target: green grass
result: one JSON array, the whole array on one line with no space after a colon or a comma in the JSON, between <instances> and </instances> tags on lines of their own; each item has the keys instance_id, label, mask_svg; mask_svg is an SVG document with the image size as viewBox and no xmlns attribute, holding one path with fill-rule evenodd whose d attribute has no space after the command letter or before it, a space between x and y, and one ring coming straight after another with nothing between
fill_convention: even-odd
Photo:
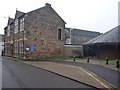
<instances>
[{"instance_id":1,"label":"green grass","mask_svg":"<svg viewBox=\"0 0 120 90\"><path fill-rule=\"evenodd\" d=\"M109 60L108 63L108 65L116 65L116 60ZM107 62L105 61L104 61L105 63ZM120 65L120 60L119 63Z\"/></svg>"},{"instance_id":2,"label":"green grass","mask_svg":"<svg viewBox=\"0 0 120 90\"><path fill-rule=\"evenodd\" d=\"M55 60L59 59L60 60L74 60L74 57L72 56L49 56L51 57L46 57L46 59L50 59ZM81 58L79 58L79 57L75 57L76 60Z\"/></svg>"}]
</instances>

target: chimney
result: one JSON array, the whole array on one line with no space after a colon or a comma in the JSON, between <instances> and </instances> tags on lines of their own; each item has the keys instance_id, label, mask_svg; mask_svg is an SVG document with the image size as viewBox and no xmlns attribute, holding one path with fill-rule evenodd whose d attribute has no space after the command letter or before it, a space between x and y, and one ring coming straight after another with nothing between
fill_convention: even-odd
<instances>
[{"instance_id":1,"label":"chimney","mask_svg":"<svg viewBox=\"0 0 120 90\"><path fill-rule=\"evenodd\" d=\"M44 4L48 7L51 7L51 4L48 3Z\"/></svg>"}]
</instances>

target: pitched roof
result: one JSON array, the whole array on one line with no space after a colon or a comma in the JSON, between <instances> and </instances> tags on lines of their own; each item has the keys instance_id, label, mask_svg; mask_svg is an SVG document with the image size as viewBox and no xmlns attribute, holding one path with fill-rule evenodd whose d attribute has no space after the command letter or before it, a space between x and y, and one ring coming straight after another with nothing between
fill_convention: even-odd
<instances>
[{"instance_id":1,"label":"pitched roof","mask_svg":"<svg viewBox=\"0 0 120 90\"><path fill-rule=\"evenodd\" d=\"M9 25L14 22L14 19L9 17L8 22Z\"/></svg>"},{"instance_id":2,"label":"pitched roof","mask_svg":"<svg viewBox=\"0 0 120 90\"><path fill-rule=\"evenodd\" d=\"M98 32L88 31L84 30L74 29L73 31L72 29L72 34L76 35L87 36L95 37L101 34Z\"/></svg>"},{"instance_id":3,"label":"pitched roof","mask_svg":"<svg viewBox=\"0 0 120 90\"><path fill-rule=\"evenodd\" d=\"M45 6L32 11L28 12L27 14L37 11L40 11L42 13L46 13L50 15L52 18L53 15L57 15L58 17L58 19L59 17L61 21L62 19L63 23L67 24L66 23L58 14L51 6L51 4L47 3L46 2Z\"/></svg>"},{"instance_id":4,"label":"pitched roof","mask_svg":"<svg viewBox=\"0 0 120 90\"><path fill-rule=\"evenodd\" d=\"M15 18L18 18L25 14L26 13L16 10Z\"/></svg>"},{"instance_id":5,"label":"pitched roof","mask_svg":"<svg viewBox=\"0 0 120 90\"><path fill-rule=\"evenodd\" d=\"M95 37L99 36L101 33L97 32L84 30L80 29L72 29L71 31L71 35L82 36ZM66 28L66 34L69 34L70 32L70 28Z\"/></svg>"},{"instance_id":6,"label":"pitched roof","mask_svg":"<svg viewBox=\"0 0 120 90\"><path fill-rule=\"evenodd\" d=\"M107 32L91 40L84 44L84 45L88 44L92 44L103 43L116 43L120 42L120 25Z\"/></svg>"}]
</instances>

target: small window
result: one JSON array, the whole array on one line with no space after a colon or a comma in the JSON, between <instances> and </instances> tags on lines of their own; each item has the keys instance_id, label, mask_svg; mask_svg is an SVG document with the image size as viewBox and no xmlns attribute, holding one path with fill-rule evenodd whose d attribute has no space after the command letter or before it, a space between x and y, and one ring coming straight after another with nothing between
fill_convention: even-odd
<instances>
[{"instance_id":1,"label":"small window","mask_svg":"<svg viewBox=\"0 0 120 90\"><path fill-rule=\"evenodd\" d=\"M21 18L20 21L20 31L24 31L24 18Z\"/></svg>"},{"instance_id":2,"label":"small window","mask_svg":"<svg viewBox=\"0 0 120 90\"><path fill-rule=\"evenodd\" d=\"M58 29L58 40L61 40L61 29Z\"/></svg>"},{"instance_id":3,"label":"small window","mask_svg":"<svg viewBox=\"0 0 120 90\"><path fill-rule=\"evenodd\" d=\"M10 36L10 25L8 25L7 36Z\"/></svg>"}]
</instances>

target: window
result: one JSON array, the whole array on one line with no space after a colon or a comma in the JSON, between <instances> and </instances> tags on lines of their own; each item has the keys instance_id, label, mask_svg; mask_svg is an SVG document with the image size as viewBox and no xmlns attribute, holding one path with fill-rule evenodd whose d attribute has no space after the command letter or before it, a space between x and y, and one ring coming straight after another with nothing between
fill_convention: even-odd
<instances>
[{"instance_id":1,"label":"window","mask_svg":"<svg viewBox=\"0 0 120 90\"><path fill-rule=\"evenodd\" d=\"M58 40L61 40L61 29L58 29Z\"/></svg>"},{"instance_id":2,"label":"window","mask_svg":"<svg viewBox=\"0 0 120 90\"><path fill-rule=\"evenodd\" d=\"M8 25L7 36L10 36L10 25Z\"/></svg>"},{"instance_id":3,"label":"window","mask_svg":"<svg viewBox=\"0 0 120 90\"><path fill-rule=\"evenodd\" d=\"M24 31L24 18L21 18L20 21L20 31Z\"/></svg>"},{"instance_id":4,"label":"window","mask_svg":"<svg viewBox=\"0 0 120 90\"><path fill-rule=\"evenodd\" d=\"M24 49L24 41L20 41L19 44L19 53L23 53Z\"/></svg>"},{"instance_id":5,"label":"window","mask_svg":"<svg viewBox=\"0 0 120 90\"><path fill-rule=\"evenodd\" d=\"M71 44L71 39L70 38L66 38L66 44Z\"/></svg>"},{"instance_id":6,"label":"window","mask_svg":"<svg viewBox=\"0 0 120 90\"><path fill-rule=\"evenodd\" d=\"M15 33L19 32L18 31L18 19L15 19Z\"/></svg>"},{"instance_id":7,"label":"window","mask_svg":"<svg viewBox=\"0 0 120 90\"><path fill-rule=\"evenodd\" d=\"M15 42L15 53L18 53L18 42Z\"/></svg>"}]
</instances>

